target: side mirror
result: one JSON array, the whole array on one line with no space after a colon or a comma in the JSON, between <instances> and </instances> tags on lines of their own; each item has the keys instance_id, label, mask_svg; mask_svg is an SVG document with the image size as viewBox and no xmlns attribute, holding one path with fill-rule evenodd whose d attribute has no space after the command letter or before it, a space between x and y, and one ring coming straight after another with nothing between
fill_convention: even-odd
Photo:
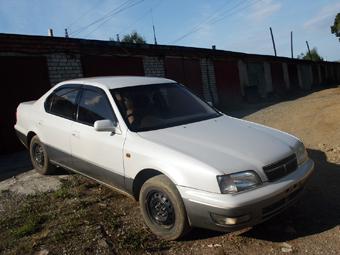
<instances>
[{"instance_id":1,"label":"side mirror","mask_svg":"<svg viewBox=\"0 0 340 255\"><path fill-rule=\"evenodd\" d=\"M118 127L118 123L116 122L112 122L111 120L105 119L103 120L101 120L95 121L94 125L94 129L99 132L101 132L105 131L110 132L117 133Z\"/></svg>"}]
</instances>

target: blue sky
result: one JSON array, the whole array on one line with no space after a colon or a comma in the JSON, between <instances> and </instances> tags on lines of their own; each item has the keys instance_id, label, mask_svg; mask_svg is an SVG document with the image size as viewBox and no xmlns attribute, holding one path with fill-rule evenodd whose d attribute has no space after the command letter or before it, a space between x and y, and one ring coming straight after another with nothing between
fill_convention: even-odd
<instances>
[{"instance_id":1,"label":"blue sky","mask_svg":"<svg viewBox=\"0 0 340 255\"><path fill-rule=\"evenodd\" d=\"M47 35L48 28L53 28L55 36L64 36L64 28L68 27L71 37L107 40L119 33L121 36L135 30L144 36L148 42L153 43L152 24L152 17L156 28L157 39L159 44L171 44L210 48L213 44L219 49L251 53L272 55L273 51L268 27L273 27L277 50L279 56L290 56L290 31L294 31L294 56L306 51L305 41L308 40L311 47L317 47L320 54L328 60L340 60L340 41L330 33L330 26L333 22L336 13L340 11L340 0L217 0L213 1L193 0L63 0L0 0L0 33L11 33L41 35ZM119 6L128 7L134 5L93 25L87 26Z\"/></svg>"}]
</instances>

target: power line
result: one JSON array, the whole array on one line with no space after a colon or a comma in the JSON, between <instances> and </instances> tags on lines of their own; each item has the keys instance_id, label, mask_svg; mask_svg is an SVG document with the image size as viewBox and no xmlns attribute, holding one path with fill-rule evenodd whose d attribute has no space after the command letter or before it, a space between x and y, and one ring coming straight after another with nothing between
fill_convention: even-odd
<instances>
[{"instance_id":1,"label":"power line","mask_svg":"<svg viewBox=\"0 0 340 255\"><path fill-rule=\"evenodd\" d=\"M140 16L138 16L138 17L134 22L129 25L124 29L120 30L119 34L123 34L124 33L131 28L136 24L143 19L144 19L147 14L151 13L151 9L149 9Z\"/></svg>"},{"instance_id":2,"label":"power line","mask_svg":"<svg viewBox=\"0 0 340 255\"><path fill-rule=\"evenodd\" d=\"M91 34L101 27L103 25L113 18L115 15L126 10L139 4L145 0L140 0L140 1L133 3L130 5L126 6L126 7L116 11L116 12L113 13L105 19L95 28L84 36L85 37L89 36Z\"/></svg>"},{"instance_id":3,"label":"power line","mask_svg":"<svg viewBox=\"0 0 340 255\"><path fill-rule=\"evenodd\" d=\"M263 0L256 0L252 2L249 2L249 4L245 6L242 7L244 8L241 8L230 13L227 13L218 19L211 23L211 24L215 24L221 21L227 17L229 17L250 7ZM244 1L243 3L245 3Z\"/></svg>"},{"instance_id":4,"label":"power line","mask_svg":"<svg viewBox=\"0 0 340 255\"><path fill-rule=\"evenodd\" d=\"M242 8L238 9L236 9L245 3L247 2L245 1L241 2L236 5L230 9L224 11L222 16L215 18L212 19L201 23L201 25L206 24L212 25L217 23L221 21L227 17L231 17L231 16L236 14L239 12L252 6L258 2L263 0L256 0L252 2L251 2L247 5ZM196 26L197 28L192 30L173 41L170 43L175 43L179 41L204 28L203 26ZM236 11L232 12L230 12L234 10Z\"/></svg>"},{"instance_id":5,"label":"power line","mask_svg":"<svg viewBox=\"0 0 340 255\"><path fill-rule=\"evenodd\" d=\"M105 14L101 17L97 19L85 26L79 28L71 32L70 35L74 35L73 36L80 33L81 32L98 23L112 15L116 12L118 11L126 5L130 3L128 2L132 2L135 0L128 0L124 2L117 7L116 7Z\"/></svg>"},{"instance_id":6,"label":"power line","mask_svg":"<svg viewBox=\"0 0 340 255\"><path fill-rule=\"evenodd\" d=\"M124 2L117 7L116 7L105 14L99 18L93 21L87 25L79 28L71 33L73 36L78 34L92 26L100 22L108 17L114 13L121 8L122 8L130 2L134 0L128 0Z\"/></svg>"},{"instance_id":7,"label":"power line","mask_svg":"<svg viewBox=\"0 0 340 255\"><path fill-rule=\"evenodd\" d=\"M223 11L223 9L226 5L230 3L231 2L226 2L221 6L208 17L208 18L197 24L188 32L178 38L171 43L174 43L183 39L193 33L201 29L202 28L201 26L205 23L207 23L211 21L211 19L216 18L214 17L220 13L222 8Z\"/></svg>"},{"instance_id":8,"label":"power line","mask_svg":"<svg viewBox=\"0 0 340 255\"><path fill-rule=\"evenodd\" d=\"M136 18L136 19L123 29L120 30L119 33L120 34L126 33L133 27L138 23L140 24L139 21L143 20L147 15L160 6L163 2L162 0L156 0L157 2L158 3L151 8L153 9L149 9L141 15Z\"/></svg>"},{"instance_id":9,"label":"power line","mask_svg":"<svg viewBox=\"0 0 340 255\"><path fill-rule=\"evenodd\" d=\"M86 16L102 3L105 1L100 0L96 2L95 3L90 9L89 9L85 12L83 13L71 22L67 27L67 28L69 31L71 27L78 23L79 23L80 20Z\"/></svg>"}]
</instances>

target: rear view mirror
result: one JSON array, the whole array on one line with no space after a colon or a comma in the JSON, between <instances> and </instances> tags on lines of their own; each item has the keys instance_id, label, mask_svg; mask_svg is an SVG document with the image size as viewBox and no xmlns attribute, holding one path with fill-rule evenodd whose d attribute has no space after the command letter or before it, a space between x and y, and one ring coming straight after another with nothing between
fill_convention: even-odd
<instances>
[{"instance_id":1,"label":"rear view mirror","mask_svg":"<svg viewBox=\"0 0 340 255\"><path fill-rule=\"evenodd\" d=\"M116 122L112 122L111 120L105 119L103 120L99 120L94 123L94 129L99 132L104 132L104 131L108 132L112 132L117 133L118 127L118 123Z\"/></svg>"}]
</instances>

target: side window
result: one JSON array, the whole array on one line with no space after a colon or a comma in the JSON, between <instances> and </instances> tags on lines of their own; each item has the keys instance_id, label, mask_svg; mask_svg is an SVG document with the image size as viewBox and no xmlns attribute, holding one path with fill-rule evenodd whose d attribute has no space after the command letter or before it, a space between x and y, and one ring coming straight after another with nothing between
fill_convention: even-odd
<instances>
[{"instance_id":1,"label":"side window","mask_svg":"<svg viewBox=\"0 0 340 255\"><path fill-rule=\"evenodd\" d=\"M93 126L94 122L98 120L108 119L116 122L116 119L109 101L108 101L107 97L104 93L100 93L95 91L85 89L82 94L79 104L78 121Z\"/></svg>"},{"instance_id":2,"label":"side window","mask_svg":"<svg viewBox=\"0 0 340 255\"><path fill-rule=\"evenodd\" d=\"M51 94L47 99L45 103L45 107L46 111L50 112L50 113L70 119L74 119L77 107L76 102L77 97L79 90L80 89L69 88L65 88L56 91Z\"/></svg>"}]
</instances>

